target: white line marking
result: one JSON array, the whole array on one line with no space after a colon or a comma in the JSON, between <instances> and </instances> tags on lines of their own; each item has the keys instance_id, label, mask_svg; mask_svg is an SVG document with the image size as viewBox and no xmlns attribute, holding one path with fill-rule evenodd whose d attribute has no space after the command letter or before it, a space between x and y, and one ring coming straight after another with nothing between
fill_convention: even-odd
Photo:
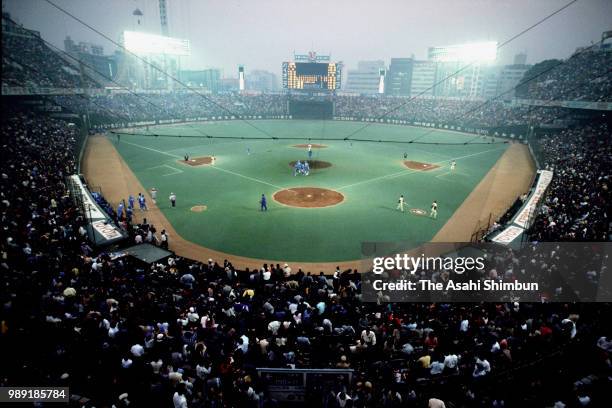
<instances>
[{"instance_id":1,"label":"white line marking","mask_svg":"<svg viewBox=\"0 0 612 408\"><path fill-rule=\"evenodd\" d=\"M166 174L161 175L163 176L169 176L171 175L183 173L183 170L177 169L173 167L166 164L163 165L159 167L166 167L170 169L174 170L174 172Z\"/></svg>"},{"instance_id":2,"label":"white line marking","mask_svg":"<svg viewBox=\"0 0 612 408\"><path fill-rule=\"evenodd\" d=\"M446 175L452 173L449 171L446 172L435 176L437 178L439 178Z\"/></svg>"},{"instance_id":3,"label":"white line marking","mask_svg":"<svg viewBox=\"0 0 612 408\"><path fill-rule=\"evenodd\" d=\"M277 189L284 189L284 188L267 182L262 180L247 176L241 174L230 170L224 169L220 167L212 165L211 166L207 166L207 168L215 169L221 171L249 180L259 183L267 185L273 187Z\"/></svg>"},{"instance_id":4,"label":"white line marking","mask_svg":"<svg viewBox=\"0 0 612 408\"><path fill-rule=\"evenodd\" d=\"M180 156L169 153L155 149L137 144L125 141L119 143L124 143L138 147L155 152L161 154L176 158L182 159L182 157Z\"/></svg>"},{"instance_id":5,"label":"white line marking","mask_svg":"<svg viewBox=\"0 0 612 408\"><path fill-rule=\"evenodd\" d=\"M217 166L212 165L210 166L206 166L206 168L210 168L225 172L240 177L256 182L270 186L276 189L285 189L285 188L254 178L237 173L230 170L224 169ZM134 146L153 151L162 154L167 155L172 157L181 158L180 156L175 155L162 151L144 146L129 142L123 142ZM171 173L166 175L179 174L177 173ZM171 167L170 165L166 167Z\"/></svg>"},{"instance_id":6,"label":"white line marking","mask_svg":"<svg viewBox=\"0 0 612 408\"><path fill-rule=\"evenodd\" d=\"M468 175L462 172L452 171L447 171L447 172L434 176L437 178L441 178L449 174L455 174L459 176L468 176Z\"/></svg>"},{"instance_id":7,"label":"white line marking","mask_svg":"<svg viewBox=\"0 0 612 408\"><path fill-rule=\"evenodd\" d=\"M343 186L335 189L336 190L341 190L359 185L368 183L374 181L384 179L389 179L399 177L405 175L412 174L420 172L420 170L403 170L403 171L377 177L359 182ZM503 150L500 148L492 149L455 158L455 160L459 160L475 156L494 151ZM443 161L435 162L431 164L442 164L447 162L448 160ZM503 149L507 149L505 146Z\"/></svg>"}]
</instances>

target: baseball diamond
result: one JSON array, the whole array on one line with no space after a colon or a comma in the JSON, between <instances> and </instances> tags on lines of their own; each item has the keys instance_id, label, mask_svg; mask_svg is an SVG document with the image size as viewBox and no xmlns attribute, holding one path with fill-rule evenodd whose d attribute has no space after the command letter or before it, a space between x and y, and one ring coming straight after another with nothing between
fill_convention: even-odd
<instances>
[{"instance_id":1,"label":"baseball diamond","mask_svg":"<svg viewBox=\"0 0 612 408\"><path fill-rule=\"evenodd\" d=\"M391 241L428 242L437 236L452 240L468 240L477 222L507 208L518 193L526 188L533 175L533 166L522 146L508 143L461 145L474 135L438 130L427 136L430 142L457 142L453 145L407 145L377 142L382 138L397 142L423 132L419 128L377 124L366 129L360 137L373 141L354 143L330 140L349 133L361 124L350 122L305 120L268 120L256 124L271 135L303 136L311 145L327 148L314 151L310 175L293 176L292 167L297 160L308 161L307 150L295 150L296 145L277 140L248 139L254 132L241 121L223 121L192 125L155 126L148 130L157 137L149 137L145 129L123 133L119 143L109 137L107 141L120 156L125 169L133 173L144 191L155 185L159 191L173 191L179 198L176 209L164 201L157 204L160 213L183 239L202 248L255 260L281 260L310 263L326 263L359 260L361 241ZM469 196L493 169L498 178L495 183L510 185L515 193L487 203L488 195ZM303 197L306 202L296 203L294 187L332 190L342 195L342 200L314 208L313 197ZM99 156L87 155L86 176L102 186L107 196L122 183L98 172L96 164ZM405 195L408 208L428 208L434 199L440 204L437 220L409 212L401 216L394 212L396 196ZM160 162L175 165L186 153L195 160L215 155L218 164L201 166L182 166L179 173L159 166ZM503 156L517 154L524 158L524 165L511 173L494 168ZM176 137L197 135L197 126L205 126L206 132L222 137L241 137L235 140ZM260 215L257 199L263 192L269 199L267 212ZM448 171L451 160L456 160L459 172L439 177ZM190 209L203 201L208 206L204 213L194 213ZM290 237L297 232L307 245L296 245ZM468 206L460 211L471 213L470 219L457 213L464 202ZM467 220L473 225L457 227Z\"/></svg>"}]
</instances>

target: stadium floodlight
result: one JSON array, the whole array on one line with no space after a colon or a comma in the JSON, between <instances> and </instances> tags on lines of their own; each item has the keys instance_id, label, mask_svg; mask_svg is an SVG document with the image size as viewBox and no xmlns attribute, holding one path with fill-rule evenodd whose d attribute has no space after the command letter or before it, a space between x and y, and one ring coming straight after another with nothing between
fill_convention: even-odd
<instances>
[{"instance_id":1,"label":"stadium floodlight","mask_svg":"<svg viewBox=\"0 0 612 408\"><path fill-rule=\"evenodd\" d=\"M490 62L495 61L497 54L497 41L489 41L487 42L482 42L445 46L429 48L429 59L433 61L442 62Z\"/></svg>"},{"instance_id":2,"label":"stadium floodlight","mask_svg":"<svg viewBox=\"0 0 612 408\"><path fill-rule=\"evenodd\" d=\"M139 32L129 31L123 31L123 37L124 47L129 51L139 55L148 54L160 55L161 54L177 56L190 56L190 47L189 40L169 37Z\"/></svg>"}]
</instances>

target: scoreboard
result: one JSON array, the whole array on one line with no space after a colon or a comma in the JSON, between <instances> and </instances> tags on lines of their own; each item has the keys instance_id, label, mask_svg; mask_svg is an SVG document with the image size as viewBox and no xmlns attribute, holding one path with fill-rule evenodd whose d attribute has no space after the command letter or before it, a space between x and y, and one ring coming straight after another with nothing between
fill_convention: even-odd
<instances>
[{"instance_id":1,"label":"scoreboard","mask_svg":"<svg viewBox=\"0 0 612 408\"><path fill-rule=\"evenodd\" d=\"M283 88L287 89L304 90L325 90L332 91L341 88L341 65L337 63L303 62L284 62L282 66L282 76Z\"/></svg>"}]
</instances>

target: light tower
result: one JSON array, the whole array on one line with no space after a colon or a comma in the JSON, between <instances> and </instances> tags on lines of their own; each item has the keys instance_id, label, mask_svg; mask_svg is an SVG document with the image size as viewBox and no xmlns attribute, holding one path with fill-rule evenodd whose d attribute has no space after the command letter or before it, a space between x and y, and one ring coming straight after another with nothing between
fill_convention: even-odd
<instances>
[{"instance_id":1,"label":"light tower","mask_svg":"<svg viewBox=\"0 0 612 408\"><path fill-rule=\"evenodd\" d=\"M167 9L167 1L165 0L159 0L160 23L161 25L161 32L163 36L169 36L168 24Z\"/></svg>"},{"instance_id":2,"label":"light tower","mask_svg":"<svg viewBox=\"0 0 612 408\"><path fill-rule=\"evenodd\" d=\"M384 94L385 90L385 81L386 71L383 67L382 69L379 69L379 80L378 93L380 94Z\"/></svg>"},{"instance_id":3,"label":"light tower","mask_svg":"<svg viewBox=\"0 0 612 408\"><path fill-rule=\"evenodd\" d=\"M245 90L245 84L244 67L243 65L239 65L238 69L239 71L239 91L241 91L241 92Z\"/></svg>"}]
</instances>

